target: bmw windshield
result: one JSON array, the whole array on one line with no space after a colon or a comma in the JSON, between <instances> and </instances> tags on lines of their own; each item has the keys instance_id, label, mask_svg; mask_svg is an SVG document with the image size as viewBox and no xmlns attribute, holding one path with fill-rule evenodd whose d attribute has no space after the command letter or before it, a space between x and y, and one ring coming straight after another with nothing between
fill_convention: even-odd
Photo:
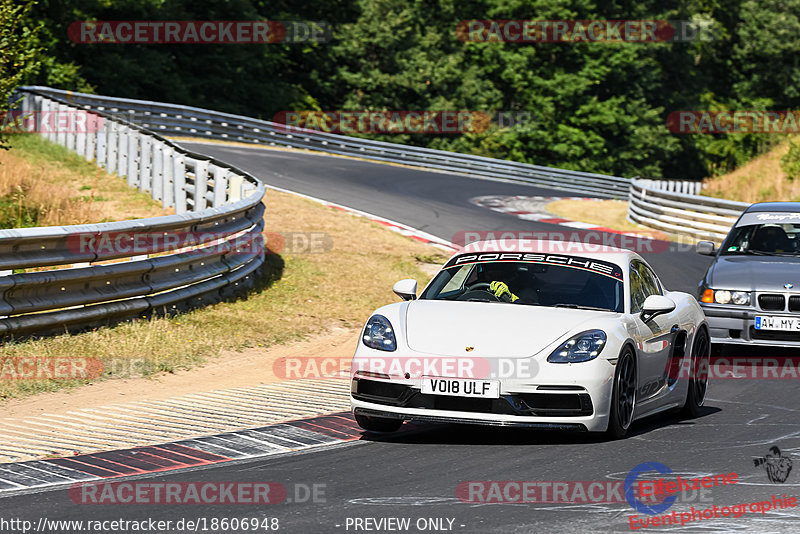
<instances>
[{"instance_id":1,"label":"bmw windshield","mask_svg":"<svg viewBox=\"0 0 800 534\"><path fill-rule=\"evenodd\" d=\"M735 227L723 245L720 254L724 256L739 255L778 256L796 256L800 250L797 246L800 242L800 223L767 223L763 224L752 224Z\"/></svg>"},{"instance_id":2,"label":"bmw windshield","mask_svg":"<svg viewBox=\"0 0 800 534\"><path fill-rule=\"evenodd\" d=\"M494 253L490 254L462 254L450 260L421 295L419 299L491 302L504 302L526 305L562 307L620 312L624 310L622 271L616 264L603 261L572 256L538 254Z\"/></svg>"}]
</instances>

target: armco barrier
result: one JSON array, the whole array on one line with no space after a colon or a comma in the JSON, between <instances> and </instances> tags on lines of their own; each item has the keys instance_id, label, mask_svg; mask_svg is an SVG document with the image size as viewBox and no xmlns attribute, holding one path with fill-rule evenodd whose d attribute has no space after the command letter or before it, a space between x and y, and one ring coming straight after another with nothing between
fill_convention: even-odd
<instances>
[{"instance_id":1,"label":"armco barrier","mask_svg":"<svg viewBox=\"0 0 800 534\"><path fill-rule=\"evenodd\" d=\"M633 222L671 233L688 235L698 239L705 239L719 242L723 240L739 216L750 204L746 203L695 195L682 194L663 190L658 185L648 180L634 180L631 185L628 209L628 219Z\"/></svg>"},{"instance_id":2,"label":"armco barrier","mask_svg":"<svg viewBox=\"0 0 800 534\"><path fill-rule=\"evenodd\" d=\"M635 176L634 181L638 180L641 182L646 183L648 188L662 191L685 194L688 195L698 195L702 189L702 182L697 180L693 181L685 180L664 180L642 179Z\"/></svg>"},{"instance_id":3,"label":"armco barrier","mask_svg":"<svg viewBox=\"0 0 800 534\"><path fill-rule=\"evenodd\" d=\"M484 179L519 183L611 198L627 198L631 179L548 167L472 155L370 140L349 136L288 127L281 124L194 107L70 92L43 87L25 87L24 90L33 91L117 116L122 116L127 121L163 134L292 147L446 171Z\"/></svg>"},{"instance_id":4,"label":"armco barrier","mask_svg":"<svg viewBox=\"0 0 800 534\"><path fill-rule=\"evenodd\" d=\"M6 337L69 331L104 324L110 321L157 313L168 313L219 301L252 286L265 257L262 240L265 186L252 175L217 160L191 152L134 123L95 109L89 114L103 119L98 131L49 132L42 135L125 178L132 187L148 192L166 208L174 207L175 215L110 223L4 230L0 230L0 336ZM39 122L49 112L73 113L86 111L87 107L65 98L66 93L22 88L22 115ZM101 247L104 238L117 235L132 239L157 235L205 235L213 238L199 247L168 250L162 242L145 240L132 252L130 247ZM29 124L41 131L40 124Z\"/></svg>"}]
</instances>

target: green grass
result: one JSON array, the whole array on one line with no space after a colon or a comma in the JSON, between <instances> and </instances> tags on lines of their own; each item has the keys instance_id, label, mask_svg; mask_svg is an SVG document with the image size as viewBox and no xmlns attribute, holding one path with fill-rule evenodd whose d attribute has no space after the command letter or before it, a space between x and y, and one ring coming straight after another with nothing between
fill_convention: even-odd
<instances>
[{"instance_id":1,"label":"green grass","mask_svg":"<svg viewBox=\"0 0 800 534\"><path fill-rule=\"evenodd\" d=\"M0 228L25 228L39 226L40 218L40 209L36 206L32 206L25 202L25 196L23 191L0 197Z\"/></svg>"},{"instance_id":2,"label":"green grass","mask_svg":"<svg viewBox=\"0 0 800 534\"><path fill-rule=\"evenodd\" d=\"M82 157L62 146L48 141L39 135L31 134L17 134L9 136L11 149L24 153L26 159L31 163L36 164L57 162L65 170L84 175L91 180L97 169L94 163L87 161Z\"/></svg>"}]
</instances>

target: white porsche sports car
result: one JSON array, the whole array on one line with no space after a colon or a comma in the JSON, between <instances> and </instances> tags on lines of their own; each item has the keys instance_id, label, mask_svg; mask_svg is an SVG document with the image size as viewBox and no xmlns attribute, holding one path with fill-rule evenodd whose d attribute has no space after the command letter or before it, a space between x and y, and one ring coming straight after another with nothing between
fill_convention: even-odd
<instances>
[{"instance_id":1,"label":"white porsche sports car","mask_svg":"<svg viewBox=\"0 0 800 534\"><path fill-rule=\"evenodd\" d=\"M633 251L591 245L591 253L557 252L585 246L574 243L517 240L474 242L453 255L417 298L416 280L400 280L393 289L404 301L377 308L365 325L351 368L351 402L357 423L368 431L396 431L405 420L582 430L607 433L612 439L625 436L633 421L660 412L680 408L686 416L697 417L707 392L709 335L704 314L692 294L666 291L649 265Z\"/></svg>"}]
</instances>

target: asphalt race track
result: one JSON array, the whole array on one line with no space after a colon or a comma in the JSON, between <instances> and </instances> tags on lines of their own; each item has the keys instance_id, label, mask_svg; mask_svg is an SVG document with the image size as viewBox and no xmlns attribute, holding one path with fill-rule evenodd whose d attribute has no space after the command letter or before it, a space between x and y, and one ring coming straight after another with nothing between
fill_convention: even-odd
<instances>
[{"instance_id":1,"label":"asphalt race track","mask_svg":"<svg viewBox=\"0 0 800 534\"><path fill-rule=\"evenodd\" d=\"M570 229L549 224L529 221L476 206L469 202L471 198L487 195L566 196L592 196L530 186L484 180L330 156L234 146L181 142L189 149L219 158L255 175L270 185L312 196L394 220L450 241L462 231L522 231L569 234ZM648 254L648 248L643 246L641 251L669 289L696 293L697 284L711 260L707 257L698 255L686 245L669 244L662 242L651 247L654 252Z\"/></svg>"},{"instance_id":2,"label":"asphalt race track","mask_svg":"<svg viewBox=\"0 0 800 534\"><path fill-rule=\"evenodd\" d=\"M800 389L793 379L712 379L702 417L692 421L666 415L636 423L627 439L610 443L592 435L452 425L410 426L393 435L364 434L359 440L302 452L138 478L136 482L278 482L288 489L287 499L279 504L173 505L80 505L73 502L65 488L0 498L1 516L28 519L94 520L137 519L172 520L206 518L278 518L279 532L462 532L466 533L631 532L631 515L641 520L674 512L678 518L695 510L767 501L774 507L773 496L800 496L800 466L787 472L788 459L781 462L783 482L769 480L763 459L773 446L800 464ZM323 156L236 147L184 143L189 147L235 164L274 185L393 219L448 240L457 232L467 230L516 230L553 231L559 228L475 207L468 199L482 195L523 195L568 196L562 192ZM644 462L658 462L684 478L737 473L737 484L680 492L677 501L657 516L635 511L624 496L624 482L630 471ZM720 532L800 532L800 512L797 507L762 512L750 507L739 517L686 520L686 525L651 526L643 531ZM670 289L692 292L710 259L690 251L668 248L646 256ZM584 481L583 488L596 480L608 494L608 503L571 494L573 502L515 502L522 498L511 481L538 483L535 500L555 500L540 495L554 483ZM731 356L749 358L779 355L775 350L736 350ZM239 532L243 529L213 528L209 524L198 532ZM469 482L481 483L471 497L464 489ZM304 490L317 485L316 499ZM510 502L480 502L492 497Z\"/></svg>"}]
</instances>

